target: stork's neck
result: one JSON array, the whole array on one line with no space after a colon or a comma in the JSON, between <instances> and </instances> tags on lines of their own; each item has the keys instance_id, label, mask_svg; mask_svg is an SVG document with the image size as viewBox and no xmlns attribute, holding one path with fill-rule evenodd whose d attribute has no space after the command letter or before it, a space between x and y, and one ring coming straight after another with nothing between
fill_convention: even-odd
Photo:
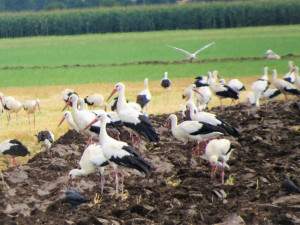
<instances>
[{"instance_id":1,"label":"stork's neck","mask_svg":"<svg viewBox=\"0 0 300 225\"><path fill-rule=\"evenodd\" d=\"M166 71L164 74L164 78L167 79L167 77L168 73Z\"/></svg>"},{"instance_id":2,"label":"stork's neck","mask_svg":"<svg viewBox=\"0 0 300 225\"><path fill-rule=\"evenodd\" d=\"M145 89L148 89L148 80L146 79L145 78L144 83Z\"/></svg>"},{"instance_id":3,"label":"stork's neck","mask_svg":"<svg viewBox=\"0 0 300 225\"><path fill-rule=\"evenodd\" d=\"M273 81L274 83L277 79L277 71L274 70L272 75L273 79Z\"/></svg>"},{"instance_id":4,"label":"stork's neck","mask_svg":"<svg viewBox=\"0 0 300 225\"><path fill-rule=\"evenodd\" d=\"M193 100L194 98L194 94L192 89L190 87L189 92L189 96L188 100Z\"/></svg>"},{"instance_id":5,"label":"stork's neck","mask_svg":"<svg viewBox=\"0 0 300 225\"><path fill-rule=\"evenodd\" d=\"M100 132L99 137L99 141L100 145L104 145L103 144L108 137L109 137L106 130L107 119L106 118L102 120L101 119Z\"/></svg>"}]
</instances>

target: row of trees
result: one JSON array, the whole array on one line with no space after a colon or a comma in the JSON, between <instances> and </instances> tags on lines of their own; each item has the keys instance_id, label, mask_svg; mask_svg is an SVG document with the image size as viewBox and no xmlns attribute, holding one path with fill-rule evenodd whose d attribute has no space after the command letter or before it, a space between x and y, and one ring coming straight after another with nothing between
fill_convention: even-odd
<instances>
[{"instance_id":1,"label":"row of trees","mask_svg":"<svg viewBox=\"0 0 300 225\"><path fill-rule=\"evenodd\" d=\"M296 0L287 1L283 0L277 1L257 2L241 2L227 3L195 4L150 6L144 7L125 7L72 10L32 13L10 13L0 14L0 37L17 37L47 35L70 35L75 34L98 33L124 32L147 31L169 30L180 29L199 29L222 28L250 26L258 26L288 24L300 24L300 1Z\"/></svg>"}]
</instances>

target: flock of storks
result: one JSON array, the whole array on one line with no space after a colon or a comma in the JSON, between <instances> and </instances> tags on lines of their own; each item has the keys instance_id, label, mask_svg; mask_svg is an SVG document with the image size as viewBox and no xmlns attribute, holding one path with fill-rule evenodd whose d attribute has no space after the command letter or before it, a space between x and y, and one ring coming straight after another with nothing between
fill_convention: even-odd
<instances>
[{"instance_id":1,"label":"flock of storks","mask_svg":"<svg viewBox=\"0 0 300 225\"><path fill-rule=\"evenodd\" d=\"M77 177L87 175L96 171L100 172L100 186L102 195L104 184L104 171L109 165L113 168L115 176L115 185L116 199L119 195L119 169L121 173L121 195L123 200L124 187L124 169L145 177L152 169L150 162L143 158L141 143L141 137L154 144L154 146L159 145L160 137L147 115L147 107L151 99L151 94L148 87L148 79L144 78L145 89L137 95L136 102L127 102L125 95L125 84L117 83L107 101L118 91L118 96L111 101L109 105L105 102L103 96L98 94L88 96L83 100L74 90L66 89L62 92L62 97L66 104L64 108L71 107L73 111L64 111L59 127L65 119L77 131L88 138L87 145L80 159L80 169L72 169L69 173L69 185ZM231 98L233 105L240 97L240 93L246 90L245 86L237 79L232 79L227 83L219 76L218 71L213 71L204 76L197 77L195 82L187 87L181 96L187 100L182 107L182 117L184 121L178 124L178 117L172 113L168 118L170 131L176 139L185 143L192 141L196 142L196 149L191 149L191 153L200 156L203 149L202 157L211 163L211 176L214 177L218 168L221 168L221 182L224 183L224 168L230 167L227 163L234 148L229 139L215 139L221 135L229 135L235 138L240 135L239 130L225 121L218 115L208 112L208 105L213 95L220 99L220 109L224 111L222 99ZM263 76L252 83L251 90L247 96L247 101L259 108L261 100L270 100L282 93L286 100L288 95L295 95L300 96L300 79L298 75L298 68L290 61L290 71L281 79L277 78L276 70L272 71L273 84L275 88L269 88L271 83L268 78L268 68L265 66ZM15 156L24 156L30 153L20 141L14 139L0 143L0 153L12 155L16 166ZM38 134L39 141L43 142L48 150L54 140L53 134L49 131L43 131ZM3 108L8 111L8 122L13 111L12 105L20 105L11 103L12 97L4 97L1 93L0 98ZM132 145L120 140L119 133L120 126L129 131ZM171 84L166 71L160 85L166 89L170 88ZM30 103L35 110L30 110L34 115L40 101L36 100ZM88 110L87 105L105 108L103 110Z\"/></svg>"}]
</instances>

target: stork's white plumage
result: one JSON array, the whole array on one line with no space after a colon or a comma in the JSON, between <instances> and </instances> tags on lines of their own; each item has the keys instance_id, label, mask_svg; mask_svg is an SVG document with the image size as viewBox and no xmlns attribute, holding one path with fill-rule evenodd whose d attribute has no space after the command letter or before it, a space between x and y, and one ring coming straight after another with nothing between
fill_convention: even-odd
<instances>
[{"instance_id":1,"label":"stork's white plumage","mask_svg":"<svg viewBox=\"0 0 300 225\"><path fill-rule=\"evenodd\" d=\"M146 160L139 156L137 152L135 152L133 148L128 145L124 142L115 140L109 136L106 131L107 117L106 112L100 112L97 116L88 126L89 126L98 121L100 121L101 125L101 131L99 137L99 142L102 147L103 152L105 157L113 168L115 172L116 192L116 198L118 195L118 170L117 172L118 167L122 167L130 170L139 175L144 177L146 175L151 171L151 166ZM123 198L123 186L124 174L122 174L122 200Z\"/></svg>"},{"instance_id":2,"label":"stork's white plumage","mask_svg":"<svg viewBox=\"0 0 300 225\"><path fill-rule=\"evenodd\" d=\"M143 136L149 141L156 143L160 140L153 126L150 122L148 118L143 113L139 112L131 107L126 101L125 94L125 85L122 83L117 83L111 94L108 99L108 100L112 97L114 93L118 91L119 94L117 104L117 112L121 121L123 122L124 126L128 127L129 128L139 136L139 144L138 148L140 152L140 137ZM132 140L134 144L134 138L132 134Z\"/></svg>"},{"instance_id":3,"label":"stork's white plumage","mask_svg":"<svg viewBox=\"0 0 300 225\"><path fill-rule=\"evenodd\" d=\"M282 79L278 79L277 76L277 72L275 68L272 72L273 76L273 85L281 91L284 95L286 100L288 100L288 95L295 95L300 96L300 90L299 90L292 84Z\"/></svg>"},{"instance_id":4,"label":"stork's white plumage","mask_svg":"<svg viewBox=\"0 0 300 225\"><path fill-rule=\"evenodd\" d=\"M244 85L240 80L236 79L232 79L226 84L230 87L236 92L237 92L237 93L239 97L241 92L246 90L245 86Z\"/></svg>"},{"instance_id":5,"label":"stork's white plumage","mask_svg":"<svg viewBox=\"0 0 300 225\"><path fill-rule=\"evenodd\" d=\"M145 89L140 92L137 96L136 102L141 106L142 110L145 108L146 110L146 114L148 111L148 105L151 100L151 94L148 87L148 78L146 78L145 77L144 82Z\"/></svg>"},{"instance_id":6,"label":"stork's white plumage","mask_svg":"<svg viewBox=\"0 0 300 225\"><path fill-rule=\"evenodd\" d=\"M187 59L191 61L195 59L197 54L207 48L214 44L216 42L212 42L199 49L195 52L194 53L190 53L187 51L173 46L167 45L167 46L172 48L187 55Z\"/></svg>"},{"instance_id":7,"label":"stork's white plumage","mask_svg":"<svg viewBox=\"0 0 300 225\"><path fill-rule=\"evenodd\" d=\"M275 100L281 93L279 89L275 88L269 88L260 96L260 100ZM249 91L246 96L246 100L248 104L254 105L255 103L254 93L251 91Z\"/></svg>"},{"instance_id":8,"label":"stork's white plumage","mask_svg":"<svg viewBox=\"0 0 300 225\"><path fill-rule=\"evenodd\" d=\"M212 93L210 87L204 86L198 88L198 93L200 94L196 94L197 106L199 111L201 111L207 109L208 106L207 106L211 100L212 96Z\"/></svg>"},{"instance_id":9,"label":"stork's white plumage","mask_svg":"<svg viewBox=\"0 0 300 225\"><path fill-rule=\"evenodd\" d=\"M54 142L54 136L51 131L47 130L43 130L45 131L40 131L37 136L39 144L40 142L41 144L41 150L44 146L47 149L49 149Z\"/></svg>"},{"instance_id":10,"label":"stork's white plumage","mask_svg":"<svg viewBox=\"0 0 300 225\"><path fill-rule=\"evenodd\" d=\"M94 94L86 96L84 100L86 104L90 105L88 106L99 107L103 107L106 112L107 110L107 104L104 100L104 97L102 95L98 94Z\"/></svg>"},{"instance_id":11,"label":"stork's white plumage","mask_svg":"<svg viewBox=\"0 0 300 225\"><path fill-rule=\"evenodd\" d=\"M19 141L15 139L10 139L12 140L6 140L0 143L0 153L4 155L11 155L13 160L13 163L16 167L17 163L15 157L21 156L25 157L24 156L30 155L30 153L27 148L26 146L25 146Z\"/></svg>"},{"instance_id":12,"label":"stork's white plumage","mask_svg":"<svg viewBox=\"0 0 300 225\"><path fill-rule=\"evenodd\" d=\"M205 150L205 154L201 157L210 162L211 166L212 177L214 176L217 169L220 165L222 168L221 176L222 178L222 185L224 182L224 167L229 168L228 164L226 163L229 159L232 151L233 151L233 148L230 141L226 139L215 139L210 141L207 145Z\"/></svg>"},{"instance_id":13,"label":"stork's white plumage","mask_svg":"<svg viewBox=\"0 0 300 225\"><path fill-rule=\"evenodd\" d=\"M268 50L264 53L268 56L266 56L266 60L277 59L275 60L281 59L281 57L273 51L269 49L270 50Z\"/></svg>"},{"instance_id":14,"label":"stork's white plumage","mask_svg":"<svg viewBox=\"0 0 300 225\"><path fill-rule=\"evenodd\" d=\"M88 137L88 141L89 145L92 141L92 139L94 140L98 140L99 135L100 131L100 125L99 123L95 124L91 127L90 128L85 130L86 126L93 120L95 119L95 114L92 112L88 110L79 110L77 109L78 97L76 94L72 94L66 104L66 105L63 110L69 105L72 103L72 113L73 119L78 128L82 134Z\"/></svg>"},{"instance_id":15,"label":"stork's white plumage","mask_svg":"<svg viewBox=\"0 0 300 225\"><path fill-rule=\"evenodd\" d=\"M100 188L101 194L103 194L104 180L104 173L105 167L110 164L104 155L101 145L97 144L92 144L87 147L83 153L79 163L80 167L80 169L74 169L69 172L69 184L77 177L82 176L86 176L90 174L95 172L98 168L98 170L100 174Z\"/></svg>"},{"instance_id":16,"label":"stork's white plumage","mask_svg":"<svg viewBox=\"0 0 300 225\"><path fill-rule=\"evenodd\" d=\"M38 99L35 100L28 100L24 102L23 107L26 112L28 116L29 122L30 127L31 127L30 114L33 114L34 118L34 128L35 126L35 122L36 112L38 108L40 112L40 100Z\"/></svg>"},{"instance_id":17,"label":"stork's white plumage","mask_svg":"<svg viewBox=\"0 0 300 225\"><path fill-rule=\"evenodd\" d=\"M295 80L294 64L293 61L289 61L288 64L288 65L290 69L288 73L287 73L283 76L283 80L288 81L290 83L294 84Z\"/></svg>"},{"instance_id":18,"label":"stork's white plumage","mask_svg":"<svg viewBox=\"0 0 300 225\"><path fill-rule=\"evenodd\" d=\"M188 103L187 106L188 111L190 114L190 116L193 121L197 121L205 123L207 123L213 126L217 126L224 129L223 134L227 133L232 136L234 137L238 137L240 135L237 129L232 126L223 120L221 117L211 113L205 112L197 112L197 110L194 104L190 103ZM197 113L194 112L196 111Z\"/></svg>"},{"instance_id":19,"label":"stork's white plumage","mask_svg":"<svg viewBox=\"0 0 300 225\"><path fill-rule=\"evenodd\" d=\"M300 89L300 78L298 73L299 69L299 68L295 66L294 68L295 78L295 83L294 83L297 88Z\"/></svg>"},{"instance_id":20,"label":"stork's white plumage","mask_svg":"<svg viewBox=\"0 0 300 225\"><path fill-rule=\"evenodd\" d=\"M21 102L20 102L13 97L9 96L5 96L7 97L2 97L2 104L4 109L6 110L8 123L8 125L11 119L11 113L16 113L16 120L18 123L18 114L22 107L22 106Z\"/></svg>"},{"instance_id":21,"label":"stork's white plumage","mask_svg":"<svg viewBox=\"0 0 300 225\"><path fill-rule=\"evenodd\" d=\"M239 99L239 97L237 93L232 88L227 85L221 84L222 83L217 83L213 77L214 76L210 73L212 72L208 72L208 82L213 93L218 97L220 101L221 108L223 111L223 108L222 99L226 98L237 99L235 100ZM214 74L217 74L216 70L215 72L214 70Z\"/></svg>"},{"instance_id":22,"label":"stork's white plumage","mask_svg":"<svg viewBox=\"0 0 300 225\"><path fill-rule=\"evenodd\" d=\"M68 124L72 127L73 127L73 128L76 132L80 133L80 131L76 124L75 123L73 119L72 115L70 111L65 111L64 113L63 111L63 116L59 124L58 123L58 127L62 124L64 120L66 120Z\"/></svg>"},{"instance_id":23,"label":"stork's white plumage","mask_svg":"<svg viewBox=\"0 0 300 225\"><path fill-rule=\"evenodd\" d=\"M186 102L185 103L182 107L182 114L184 119L190 119L188 118L189 117L185 118L186 116L186 106L190 101L193 105L194 103L194 92L198 93L198 95L202 95L201 94L196 88L196 85L195 84L191 84L186 88L185 88L182 94L182 98L187 98Z\"/></svg>"},{"instance_id":24,"label":"stork's white plumage","mask_svg":"<svg viewBox=\"0 0 300 225\"><path fill-rule=\"evenodd\" d=\"M161 86L166 89L169 89L171 85L171 81L169 80L167 76L168 74L168 72L166 72L164 73L164 77L165 78L161 79Z\"/></svg>"},{"instance_id":25,"label":"stork's white plumage","mask_svg":"<svg viewBox=\"0 0 300 225\"><path fill-rule=\"evenodd\" d=\"M223 129L219 127L210 125L210 124L197 121L185 121L177 125L178 121L177 116L173 114L171 114L168 119L169 121L169 128L170 128L173 135L177 140L181 141L185 144L189 141L196 141L196 149L191 152L198 152L199 155L199 149L200 150L199 146L199 142L202 142L207 140L211 138L214 138L225 133L224 129Z\"/></svg>"},{"instance_id":26,"label":"stork's white plumage","mask_svg":"<svg viewBox=\"0 0 300 225\"><path fill-rule=\"evenodd\" d=\"M251 86L251 89L254 95L254 103L256 107L260 107L260 105L259 101L264 92L268 89L271 83L270 82L268 79L268 67L264 67L264 72L263 76L259 79L253 82Z\"/></svg>"}]
</instances>

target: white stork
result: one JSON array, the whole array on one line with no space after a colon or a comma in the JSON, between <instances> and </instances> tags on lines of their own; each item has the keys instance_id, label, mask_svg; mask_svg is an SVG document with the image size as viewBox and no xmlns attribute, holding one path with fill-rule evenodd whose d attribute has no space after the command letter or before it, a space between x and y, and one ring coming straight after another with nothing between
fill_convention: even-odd
<instances>
[{"instance_id":1,"label":"white stork","mask_svg":"<svg viewBox=\"0 0 300 225\"><path fill-rule=\"evenodd\" d=\"M140 142L141 136L143 136L149 141L156 143L160 140L153 126L150 122L148 118L142 113L134 109L126 102L125 93L125 85L122 83L117 83L111 94L108 99L108 100L112 97L114 93L118 91L119 94L117 104L117 112L121 121L123 122L124 126L129 128L135 133L138 135L138 142L139 146L138 147L140 153ZM134 144L134 138L133 134L131 134L132 141Z\"/></svg>"},{"instance_id":2,"label":"white stork","mask_svg":"<svg viewBox=\"0 0 300 225\"><path fill-rule=\"evenodd\" d=\"M182 107L182 115L184 119L188 120L189 118L190 117L186 117L186 105L190 102L194 104L194 92L198 93L200 95L202 94L196 89L196 85L195 84L191 84L186 88L185 88L182 94L182 99L187 98L186 102L185 103Z\"/></svg>"},{"instance_id":3,"label":"white stork","mask_svg":"<svg viewBox=\"0 0 300 225\"><path fill-rule=\"evenodd\" d=\"M228 164L226 162L228 161L233 150L233 148L230 141L226 139L215 139L210 141L207 145L205 150L205 154L201 157L210 162L211 166L211 174L212 178L214 177L218 167L221 166L222 170L221 174L222 184L224 184L224 168L229 168Z\"/></svg>"},{"instance_id":4,"label":"white stork","mask_svg":"<svg viewBox=\"0 0 300 225\"><path fill-rule=\"evenodd\" d=\"M286 95L296 95L300 96L300 90L299 90L292 84L282 79L278 79L277 76L277 72L275 68L272 72L273 74L273 85L277 88L284 94L285 98L285 100L288 100L288 96Z\"/></svg>"},{"instance_id":5,"label":"white stork","mask_svg":"<svg viewBox=\"0 0 300 225\"><path fill-rule=\"evenodd\" d=\"M185 144L189 141L196 141L196 149L192 151L192 153L197 152L199 156L200 152L199 143L226 133L226 132L223 128L216 126L214 126L204 122L194 121L185 121L179 124L177 124L178 119L176 115L172 114L168 117L169 123L169 128L176 139L183 142Z\"/></svg>"},{"instance_id":6,"label":"white stork","mask_svg":"<svg viewBox=\"0 0 300 225\"><path fill-rule=\"evenodd\" d=\"M99 135L100 131L100 125L99 123L92 126L88 129L85 130L86 126L95 118L95 114L91 111L87 110L78 110L77 105L78 101L78 97L76 94L72 94L66 104L63 110L65 110L72 102L72 113L73 119L78 128L82 134L88 137L88 144L92 144L92 140L98 140Z\"/></svg>"},{"instance_id":7,"label":"white stork","mask_svg":"<svg viewBox=\"0 0 300 225\"><path fill-rule=\"evenodd\" d=\"M256 107L260 107L259 101L264 92L268 89L271 83L270 82L268 79L268 67L264 67L264 72L263 76L259 79L253 82L251 86L251 89L254 95L254 103Z\"/></svg>"},{"instance_id":8,"label":"white stork","mask_svg":"<svg viewBox=\"0 0 300 225\"><path fill-rule=\"evenodd\" d=\"M146 78L145 77L144 82L145 89L140 92L137 96L136 103L138 103L141 107L143 111L144 107L146 110L146 114L148 111L148 105L151 100L151 94L148 87L148 78Z\"/></svg>"},{"instance_id":9,"label":"white stork","mask_svg":"<svg viewBox=\"0 0 300 225\"><path fill-rule=\"evenodd\" d=\"M246 89L243 83L238 79L232 79L226 84L230 87L236 92L237 92L237 93L239 97L241 92L246 90ZM239 99L238 100L239 102Z\"/></svg>"},{"instance_id":10,"label":"white stork","mask_svg":"<svg viewBox=\"0 0 300 225\"><path fill-rule=\"evenodd\" d=\"M216 42L212 42L208 44L201 48L195 52L193 53L189 53L189 52L179 48L173 46L167 45L167 46L172 48L187 55L187 59L191 61L193 61L196 57L197 54L207 48L214 44Z\"/></svg>"},{"instance_id":11,"label":"white stork","mask_svg":"<svg viewBox=\"0 0 300 225\"><path fill-rule=\"evenodd\" d=\"M268 56L266 56L266 60L277 59L275 60L281 59L281 57L273 51L269 49L270 50L268 50L264 53Z\"/></svg>"},{"instance_id":12,"label":"white stork","mask_svg":"<svg viewBox=\"0 0 300 225\"><path fill-rule=\"evenodd\" d=\"M65 89L61 92L61 96L64 102L66 103L69 99L69 98L72 94L76 94L78 97L78 94L72 89Z\"/></svg>"},{"instance_id":13,"label":"white stork","mask_svg":"<svg viewBox=\"0 0 300 225\"><path fill-rule=\"evenodd\" d=\"M295 83L294 83L297 88L300 89L300 78L298 74L299 68L295 66L294 68L295 76Z\"/></svg>"},{"instance_id":14,"label":"white stork","mask_svg":"<svg viewBox=\"0 0 300 225\"><path fill-rule=\"evenodd\" d=\"M8 125L11 119L11 113L16 113L16 120L18 123L18 114L22 107L22 104L17 100L14 97L8 96L2 98L2 103L5 110L6 110L8 123Z\"/></svg>"},{"instance_id":15,"label":"white stork","mask_svg":"<svg viewBox=\"0 0 300 225\"><path fill-rule=\"evenodd\" d=\"M198 92L197 91L198 95L196 93L197 106L199 111L202 111L208 108L208 106L207 106L211 100L212 96L212 93L210 87L204 86L197 88Z\"/></svg>"},{"instance_id":16,"label":"white stork","mask_svg":"<svg viewBox=\"0 0 300 225\"><path fill-rule=\"evenodd\" d=\"M191 119L194 121L202 122L203 123L207 123L213 126L217 126L224 129L228 134L234 137L239 137L240 135L239 131L235 128L223 120L221 117L211 113L205 112L199 112L195 113L197 110L194 104L192 103L188 103L187 106L188 111L190 114Z\"/></svg>"},{"instance_id":17,"label":"white stork","mask_svg":"<svg viewBox=\"0 0 300 225\"><path fill-rule=\"evenodd\" d=\"M235 92L232 88L227 85L221 84L222 83L217 83L213 77L212 76L211 72L208 72L208 82L213 93L219 98L221 107L221 110L223 110L223 108L222 99L226 98L237 99L235 100L239 99L237 92ZM214 75L215 74L218 72L214 71Z\"/></svg>"},{"instance_id":18,"label":"white stork","mask_svg":"<svg viewBox=\"0 0 300 225\"><path fill-rule=\"evenodd\" d=\"M40 100L38 99L35 100L28 100L24 102L23 107L26 112L28 116L29 122L30 127L31 127L30 114L33 114L34 118L34 129L35 127L35 122L36 112L38 108L40 113Z\"/></svg>"},{"instance_id":19,"label":"white stork","mask_svg":"<svg viewBox=\"0 0 300 225\"><path fill-rule=\"evenodd\" d=\"M9 139L11 140L6 140L0 143L0 153L4 155L11 155L12 157L14 166L16 166L18 164L15 158L16 157L21 156L25 157L24 156L30 155L30 153L27 148L26 146L25 146L19 141L15 139Z\"/></svg>"},{"instance_id":20,"label":"white stork","mask_svg":"<svg viewBox=\"0 0 300 225\"><path fill-rule=\"evenodd\" d=\"M80 131L76 124L75 123L73 119L72 115L70 111L65 111L64 113L63 111L63 116L59 124L58 123L58 127L62 124L65 119L69 125L78 133L80 133Z\"/></svg>"},{"instance_id":21,"label":"white stork","mask_svg":"<svg viewBox=\"0 0 300 225\"><path fill-rule=\"evenodd\" d=\"M295 80L294 64L293 61L289 61L288 64L288 65L290 69L288 73L287 73L283 76L283 80L288 81L290 83L294 84Z\"/></svg>"},{"instance_id":22,"label":"white stork","mask_svg":"<svg viewBox=\"0 0 300 225\"><path fill-rule=\"evenodd\" d=\"M101 131L99 135L99 142L102 147L103 153L105 157L113 168L115 173L116 193L116 199L118 196L118 170L117 172L118 167L122 167L128 169L141 176L145 177L151 170L151 166L146 160L139 156L137 152L131 147L124 142L118 141L110 137L106 132L107 116L105 112L100 112L96 117L87 127L91 126L95 122L100 121L101 125ZM124 173L122 173L122 200L123 198L123 191Z\"/></svg>"},{"instance_id":23,"label":"white stork","mask_svg":"<svg viewBox=\"0 0 300 225\"><path fill-rule=\"evenodd\" d=\"M195 87L209 86L208 81L208 80L207 76L199 76L195 78L197 80L193 83L197 86Z\"/></svg>"},{"instance_id":24,"label":"white stork","mask_svg":"<svg viewBox=\"0 0 300 225\"><path fill-rule=\"evenodd\" d=\"M89 95L85 97L84 102L88 105L94 107L103 107L106 112L107 110L107 106L108 106L106 102L104 101L104 97L102 95L98 94L91 94L93 95Z\"/></svg>"},{"instance_id":25,"label":"white stork","mask_svg":"<svg viewBox=\"0 0 300 225\"><path fill-rule=\"evenodd\" d=\"M43 130L45 131L40 131L37 136L39 144L40 142L41 144L41 151L44 146L47 149L49 149L54 142L54 136L51 131L47 130Z\"/></svg>"},{"instance_id":26,"label":"white stork","mask_svg":"<svg viewBox=\"0 0 300 225\"><path fill-rule=\"evenodd\" d=\"M95 144L93 144L88 146L85 150L82 155L79 163L80 167L80 169L74 169L69 172L69 185L77 177L82 176L86 176L92 173L94 173L98 168L98 170L100 174L100 193L103 194L104 180L104 173L105 167L110 164L104 155L101 145Z\"/></svg>"},{"instance_id":27,"label":"white stork","mask_svg":"<svg viewBox=\"0 0 300 225\"><path fill-rule=\"evenodd\" d=\"M171 85L171 81L169 80L167 76L168 74L168 72L166 72L164 73L164 77L165 78L161 79L161 86L166 89L168 90L169 89Z\"/></svg>"}]
</instances>

